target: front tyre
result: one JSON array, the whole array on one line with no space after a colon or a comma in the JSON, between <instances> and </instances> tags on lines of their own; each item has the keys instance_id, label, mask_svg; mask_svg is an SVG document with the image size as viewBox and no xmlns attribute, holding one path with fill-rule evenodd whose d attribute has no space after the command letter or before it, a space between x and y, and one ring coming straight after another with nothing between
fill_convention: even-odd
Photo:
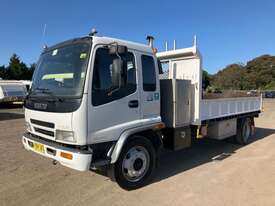
<instances>
[{"instance_id":1,"label":"front tyre","mask_svg":"<svg viewBox=\"0 0 275 206\"><path fill-rule=\"evenodd\" d=\"M114 175L117 182L123 189L130 190L136 189L141 187L145 185L150 179L154 171L156 164L156 152L151 142L147 138L140 136L133 136L124 146L121 152L120 156L118 160L114 166Z\"/></svg>"}]
</instances>

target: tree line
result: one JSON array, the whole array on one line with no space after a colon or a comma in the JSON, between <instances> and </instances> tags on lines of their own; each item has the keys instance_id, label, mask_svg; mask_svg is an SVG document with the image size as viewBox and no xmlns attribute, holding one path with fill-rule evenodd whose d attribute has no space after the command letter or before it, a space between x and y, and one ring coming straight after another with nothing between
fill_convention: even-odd
<instances>
[{"instance_id":1,"label":"tree line","mask_svg":"<svg viewBox=\"0 0 275 206\"><path fill-rule=\"evenodd\" d=\"M203 78L208 80L208 86L214 88L218 90L275 90L275 56L267 55L262 55L251 60L244 64L239 63L231 64L227 66L213 75L211 75L206 72Z\"/></svg>"},{"instance_id":2,"label":"tree line","mask_svg":"<svg viewBox=\"0 0 275 206\"><path fill-rule=\"evenodd\" d=\"M29 66L22 61L20 59L18 55L17 54L13 54L10 58L9 62L7 66L4 65L0 66L0 77L5 80L31 80L36 65L34 63L29 65Z\"/></svg>"}]
</instances>

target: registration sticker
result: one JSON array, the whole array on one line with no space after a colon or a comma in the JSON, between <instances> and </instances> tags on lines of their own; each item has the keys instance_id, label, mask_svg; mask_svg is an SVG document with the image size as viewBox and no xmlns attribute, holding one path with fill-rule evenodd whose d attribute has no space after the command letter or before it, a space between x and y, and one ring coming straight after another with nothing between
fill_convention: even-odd
<instances>
[{"instance_id":1,"label":"registration sticker","mask_svg":"<svg viewBox=\"0 0 275 206\"><path fill-rule=\"evenodd\" d=\"M85 59L87 57L87 53L81 53L80 55L80 59Z\"/></svg>"},{"instance_id":2,"label":"registration sticker","mask_svg":"<svg viewBox=\"0 0 275 206\"><path fill-rule=\"evenodd\" d=\"M53 56L57 55L58 51L58 49L54 49L56 50L53 50L52 55Z\"/></svg>"}]
</instances>

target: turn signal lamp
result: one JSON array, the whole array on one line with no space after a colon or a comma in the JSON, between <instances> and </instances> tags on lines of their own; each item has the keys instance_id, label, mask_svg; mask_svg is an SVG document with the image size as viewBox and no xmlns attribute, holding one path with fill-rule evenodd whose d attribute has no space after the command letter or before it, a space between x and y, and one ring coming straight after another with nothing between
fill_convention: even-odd
<instances>
[{"instance_id":1,"label":"turn signal lamp","mask_svg":"<svg viewBox=\"0 0 275 206\"><path fill-rule=\"evenodd\" d=\"M60 156L66 159L72 160L73 159L73 155L70 153L62 152L61 151Z\"/></svg>"}]
</instances>

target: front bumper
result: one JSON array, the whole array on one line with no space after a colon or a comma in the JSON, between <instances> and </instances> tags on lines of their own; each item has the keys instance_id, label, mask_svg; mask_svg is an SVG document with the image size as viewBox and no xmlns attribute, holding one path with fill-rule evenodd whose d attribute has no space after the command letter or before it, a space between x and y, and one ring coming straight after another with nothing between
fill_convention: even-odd
<instances>
[{"instance_id":1,"label":"front bumper","mask_svg":"<svg viewBox=\"0 0 275 206\"><path fill-rule=\"evenodd\" d=\"M84 150L82 150L74 148L66 147L54 142L49 142L34 136L29 133L25 133L22 138L22 142L26 150L32 151L43 156L53 159L59 162L60 164L73 169L81 171L85 171L90 170L91 163L92 159L92 152ZM38 144L43 145L43 151L45 152L40 152L34 149L34 144ZM69 154L72 158L70 159L64 158L61 153Z\"/></svg>"}]
</instances>

